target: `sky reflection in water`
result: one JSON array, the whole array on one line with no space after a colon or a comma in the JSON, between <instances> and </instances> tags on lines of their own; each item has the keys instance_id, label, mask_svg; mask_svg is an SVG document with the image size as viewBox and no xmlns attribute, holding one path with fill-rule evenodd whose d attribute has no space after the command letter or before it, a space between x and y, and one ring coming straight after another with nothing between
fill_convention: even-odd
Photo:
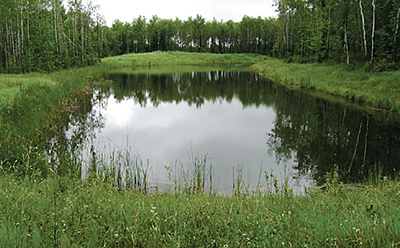
<instances>
[{"instance_id":1,"label":"sky reflection in water","mask_svg":"<svg viewBox=\"0 0 400 248\"><path fill-rule=\"evenodd\" d=\"M269 171L272 167L277 176L283 176L283 165L277 166L275 156L268 153L267 140L267 135L273 127L273 122L275 115L272 107L260 107L252 106L244 108L241 102L235 99L230 102L223 100L218 100L214 102L207 101L199 107L189 106L186 102L174 103L161 103L156 107L148 100L146 107L142 107L130 99L117 102L113 97L109 97L107 109L102 111L106 124L98 136L97 142L101 143L110 141L117 145L123 145L126 136L135 149L140 153L143 160L149 159L152 168L150 179L166 180L164 165L174 166L181 163L189 164L193 156L208 155L208 163L213 165L214 181L215 186L226 190L231 187L233 178L232 171L243 167L243 179L253 187L256 187L261 168Z\"/></svg>"}]
</instances>

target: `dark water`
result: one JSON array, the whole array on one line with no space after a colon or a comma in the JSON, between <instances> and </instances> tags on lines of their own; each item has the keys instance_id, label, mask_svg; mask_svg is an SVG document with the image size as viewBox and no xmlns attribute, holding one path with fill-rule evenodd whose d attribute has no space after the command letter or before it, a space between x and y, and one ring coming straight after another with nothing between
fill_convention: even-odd
<instances>
[{"instance_id":1,"label":"dark water","mask_svg":"<svg viewBox=\"0 0 400 248\"><path fill-rule=\"evenodd\" d=\"M122 74L116 73L105 76L115 82L112 86L99 89L93 98L93 111L82 121L73 123L68 136L85 138L98 153L113 147L129 146L149 166L149 180L168 181L165 165L174 170L192 163L197 158L206 158L206 163L212 166L213 187L225 190L231 188L239 174L246 186L254 188L261 182L265 182L264 171L273 172L281 182L288 180L291 187L295 188L323 183L325 174L334 170L338 172L340 179L346 183L363 181L373 173L379 171L381 175L398 176L400 156L399 138L400 130L399 119L389 114L379 113L372 114L351 106L321 99L300 91L291 91L249 72L229 71L218 71L164 74L160 75L142 74Z\"/></svg>"}]
</instances>

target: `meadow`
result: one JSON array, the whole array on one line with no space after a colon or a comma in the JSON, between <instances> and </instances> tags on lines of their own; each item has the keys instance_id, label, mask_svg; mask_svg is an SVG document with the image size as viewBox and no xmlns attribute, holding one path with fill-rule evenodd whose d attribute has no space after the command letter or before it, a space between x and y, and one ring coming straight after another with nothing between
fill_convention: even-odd
<instances>
[{"instance_id":1,"label":"meadow","mask_svg":"<svg viewBox=\"0 0 400 248\"><path fill-rule=\"evenodd\" d=\"M361 185L346 186L340 183L336 174L328 175L324 188L306 189L306 195L295 196L289 187L272 183L275 189L273 193L268 191L251 193L244 189L236 190L234 195L219 195L200 188L189 190L187 186L205 179L198 177L169 190L145 193L141 190L129 189L123 190L115 185L114 176L104 177L92 170L86 182L80 179L80 168L70 151L61 149L50 142L52 138L62 136L75 111L89 111L93 86L105 83L101 78L101 73L120 68L127 70L159 70L164 65L182 65L182 70L191 70L183 65L254 64L253 69L290 87L338 94L357 101L364 101L371 106L382 109L397 112L399 107L396 73L367 73L317 65L288 64L278 60L272 60L264 56L247 54L224 55L168 52L156 52L147 54L134 54L104 59L96 66L61 71L50 74L0 75L0 243L6 247L182 247L400 247L400 241L400 185L397 178L387 178L382 175L373 175ZM58 153L57 159L50 159L43 151L53 147ZM373 95L383 98L384 105L376 105ZM266 173L263 184L271 184L271 178ZM371 99L366 96L359 98L367 90ZM386 88L385 95L375 94ZM328 79L328 83L322 83L323 78ZM361 82L370 82L365 87ZM319 84L313 78L320 78ZM376 88L366 89L377 84Z\"/></svg>"}]
</instances>

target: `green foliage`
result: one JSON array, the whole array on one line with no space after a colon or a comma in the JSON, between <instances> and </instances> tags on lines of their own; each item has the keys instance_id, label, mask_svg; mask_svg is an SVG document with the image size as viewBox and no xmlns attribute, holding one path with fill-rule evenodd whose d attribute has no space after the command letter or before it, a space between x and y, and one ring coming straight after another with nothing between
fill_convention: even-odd
<instances>
[{"instance_id":1,"label":"green foliage","mask_svg":"<svg viewBox=\"0 0 400 248\"><path fill-rule=\"evenodd\" d=\"M99 36L95 37L93 33L95 29L94 21L91 16L95 16L96 8L90 4L84 5L81 0L64 2L63 0L29 1L22 1L18 2L9 0L0 2L0 42L1 46L0 59L0 73L24 73L33 71L44 72L50 72L61 69L81 66L92 65L102 53L101 49L102 41ZM98 18L97 24L101 23Z\"/></svg>"},{"instance_id":2,"label":"green foliage","mask_svg":"<svg viewBox=\"0 0 400 248\"><path fill-rule=\"evenodd\" d=\"M336 64L363 64L368 62L374 65L365 65L372 71L384 71L398 68L399 19L400 17L398 4L393 1L384 2L374 1L376 8L372 8L371 1L364 0L356 1L319 1L307 0L303 1L277 0L276 4L279 14L277 21L276 42L274 46L274 53L276 57L281 58L295 57L294 61L298 61L298 57L302 58L300 61L319 62L332 62ZM366 33L363 33L364 28Z\"/></svg>"}]
</instances>

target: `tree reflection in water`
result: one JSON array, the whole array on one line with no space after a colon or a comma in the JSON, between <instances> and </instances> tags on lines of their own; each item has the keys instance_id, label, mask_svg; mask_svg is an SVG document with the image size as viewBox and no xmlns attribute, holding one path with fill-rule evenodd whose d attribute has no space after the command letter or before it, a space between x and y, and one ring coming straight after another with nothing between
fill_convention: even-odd
<instances>
[{"instance_id":1,"label":"tree reflection in water","mask_svg":"<svg viewBox=\"0 0 400 248\"><path fill-rule=\"evenodd\" d=\"M292 170L299 176L311 174L318 184L323 183L326 172L337 171L341 180L346 183L361 181L368 177L377 166L383 175L397 176L400 158L399 137L400 131L399 118L390 114L369 112L348 104L325 100L297 90L289 90L270 81L264 79L255 74L236 71L211 71L209 72L175 73L158 75L144 74L122 74L114 73L105 77L115 82L112 86L98 90L93 99L93 109L99 110L107 107L98 105L106 105L107 97L112 97L119 101L134 99L135 103L143 107L150 103L155 107L163 103L175 103L186 102L191 106L201 107L206 102L231 101L236 98L242 103L243 107L272 107L275 112L274 126L266 136L266 152L274 154L278 162L289 160L295 161ZM102 120L98 112L91 112L73 121L74 128L71 136L79 142L73 143L76 148L83 140L94 136L102 127Z\"/></svg>"}]
</instances>

